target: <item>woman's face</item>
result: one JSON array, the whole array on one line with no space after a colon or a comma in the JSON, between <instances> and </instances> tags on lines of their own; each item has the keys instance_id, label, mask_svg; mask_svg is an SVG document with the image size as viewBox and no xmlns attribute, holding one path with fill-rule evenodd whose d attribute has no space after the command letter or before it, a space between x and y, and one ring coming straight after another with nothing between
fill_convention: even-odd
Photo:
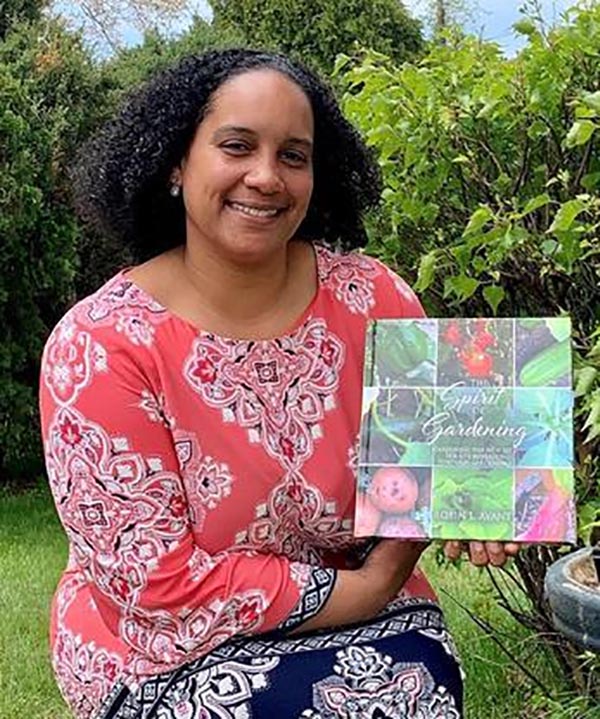
<instances>
[{"instance_id":1,"label":"woman's face","mask_svg":"<svg viewBox=\"0 0 600 719\"><path fill-rule=\"evenodd\" d=\"M300 87L279 72L269 69L248 71L229 80L215 92L208 111L198 128L188 153L178 173L186 211L187 244L200 242L210 251L235 262L259 262L283 247L294 234L306 214L313 187L312 151L314 139L314 122L310 102Z\"/></svg>"}]
</instances>

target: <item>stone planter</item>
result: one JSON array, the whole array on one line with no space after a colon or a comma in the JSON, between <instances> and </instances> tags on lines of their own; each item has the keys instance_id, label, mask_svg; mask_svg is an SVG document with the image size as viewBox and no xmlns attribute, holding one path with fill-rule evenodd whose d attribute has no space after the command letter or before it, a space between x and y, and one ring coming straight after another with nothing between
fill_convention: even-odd
<instances>
[{"instance_id":1,"label":"stone planter","mask_svg":"<svg viewBox=\"0 0 600 719\"><path fill-rule=\"evenodd\" d=\"M591 549L586 548L565 556L550 566L545 579L545 590L552 610L554 623L557 630L566 637L584 648L600 653L600 588Z\"/></svg>"}]
</instances>

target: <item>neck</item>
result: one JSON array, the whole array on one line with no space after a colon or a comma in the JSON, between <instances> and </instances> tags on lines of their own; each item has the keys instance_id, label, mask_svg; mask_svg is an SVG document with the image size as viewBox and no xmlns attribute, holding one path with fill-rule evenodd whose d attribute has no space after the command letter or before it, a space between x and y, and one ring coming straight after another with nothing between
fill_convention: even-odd
<instances>
[{"instance_id":1,"label":"neck","mask_svg":"<svg viewBox=\"0 0 600 719\"><path fill-rule=\"evenodd\" d=\"M290 241L270 256L256 263L237 263L229 261L204 247L197 247L189 243L180 250L180 257L187 280L200 300L206 312L217 317L226 317L233 323L257 323L269 316L285 297L290 285L292 257L296 252L298 243Z\"/></svg>"}]
</instances>

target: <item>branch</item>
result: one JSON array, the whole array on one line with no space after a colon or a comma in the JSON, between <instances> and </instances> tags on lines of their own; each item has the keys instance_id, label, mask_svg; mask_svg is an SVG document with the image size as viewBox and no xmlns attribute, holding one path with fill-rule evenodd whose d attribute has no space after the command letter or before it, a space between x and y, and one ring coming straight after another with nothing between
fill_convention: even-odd
<instances>
[{"instance_id":1,"label":"branch","mask_svg":"<svg viewBox=\"0 0 600 719\"><path fill-rule=\"evenodd\" d=\"M520 171L512 191L512 195L516 195L521 188L527 176L528 170L530 151L530 141L529 136L525 132L525 144L524 146Z\"/></svg>"},{"instance_id":2,"label":"branch","mask_svg":"<svg viewBox=\"0 0 600 719\"><path fill-rule=\"evenodd\" d=\"M527 598L523 587L504 567L498 568L500 573L494 572L487 566L488 575L496 588L496 591L501 595L503 600L507 604L506 609L512 613L519 613L520 616L524 616L523 598ZM517 595L514 585L508 582L508 576L512 579L519 592ZM500 583L499 578L501 578L503 587L500 587Z\"/></svg>"},{"instance_id":3,"label":"branch","mask_svg":"<svg viewBox=\"0 0 600 719\"><path fill-rule=\"evenodd\" d=\"M491 625L477 616L467 607L461 603L453 596L441 587L441 591L460 607L474 622L513 662L543 693L544 695L552 698L553 694L525 665L516 658L504 644L497 637Z\"/></svg>"},{"instance_id":4,"label":"branch","mask_svg":"<svg viewBox=\"0 0 600 719\"><path fill-rule=\"evenodd\" d=\"M105 24L89 5L85 0L80 0L80 5L83 12L99 30L104 39L112 51L115 52L119 49L118 45L113 39Z\"/></svg>"},{"instance_id":5,"label":"branch","mask_svg":"<svg viewBox=\"0 0 600 719\"><path fill-rule=\"evenodd\" d=\"M469 157L469 164L472 174L476 181L481 186L484 196L488 203L493 204L496 202L496 198L493 192L493 188L490 182L480 174L474 161L469 156L469 147L464 141L461 143L465 156Z\"/></svg>"},{"instance_id":6,"label":"branch","mask_svg":"<svg viewBox=\"0 0 600 719\"><path fill-rule=\"evenodd\" d=\"M499 160L493 150L484 138L478 135L477 142L479 145L488 155L492 161L497 170L501 174L506 174Z\"/></svg>"},{"instance_id":7,"label":"branch","mask_svg":"<svg viewBox=\"0 0 600 719\"><path fill-rule=\"evenodd\" d=\"M544 115L540 115L539 118L548 128L550 132L549 134L552 139L555 149L558 155L558 160L557 167L563 164L564 160L561 143L561 140L554 127L550 120L547 119Z\"/></svg>"},{"instance_id":8,"label":"branch","mask_svg":"<svg viewBox=\"0 0 600 719\"><path fill-rule=\"evenodd\" d=\"M590 139L586 146L581 162L578 168L577 173L574 179L573 186L573 191L576 195L581 186L580 183L587 169L591 155L593 143L593 139Z\"/></svg>"},{"instance_id":9,"label":"branch","mask_svg":"<svg viewBox=\"0 0 600 719\"><path fill-rule=\"evenodd\" d=\"M527 595L525 587L519 580L514 573L505 567L499 568L505 579L508 578L513 582L524 596L528 596Z\"/></svg>"}]
</instances>

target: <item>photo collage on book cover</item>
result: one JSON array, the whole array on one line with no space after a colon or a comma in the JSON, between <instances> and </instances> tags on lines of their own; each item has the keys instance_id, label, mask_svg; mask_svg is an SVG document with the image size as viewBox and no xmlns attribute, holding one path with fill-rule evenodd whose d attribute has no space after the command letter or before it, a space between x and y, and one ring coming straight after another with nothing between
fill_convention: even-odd
<instances>
[{"instance_id":1,"label":"photo collage on book cover","mask_svg":"<svg viewBox=\"0 0 600 719\"><path fill-rule=\"evenodd\" d=\"M367 333L355 532L359 536L420 538L573 542L575 538L573 495L573 453L570 324L569 318L529 319L380 320L371 324Z\"/></svg>"}]
</instances>

